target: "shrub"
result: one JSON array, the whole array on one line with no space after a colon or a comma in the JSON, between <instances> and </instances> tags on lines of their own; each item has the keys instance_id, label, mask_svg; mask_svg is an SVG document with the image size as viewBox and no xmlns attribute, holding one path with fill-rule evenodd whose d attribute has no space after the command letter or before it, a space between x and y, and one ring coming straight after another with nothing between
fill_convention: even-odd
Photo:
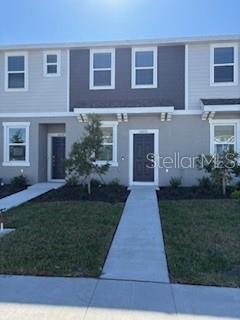
<instances>
[{"instance_id":1,"label":"shrub","mask_svg":"<svg viewBox=\"0 0 240 320\"><path fill-rule=\"evenodd\" d=\"M21 175L13 177L11 180L11 187L14 188L18 189L19 188L23 188L27 187L28 183L27 179L22 173Z\"/></svg>"},{"instance_id":2,"label":"shrub","mask_svg":"<svg viewBox=\"0 0 240 320\"><path fill-rule=\"evenodd\" d=\"M182 177L171 177L170 182L170 184L171 188L176 189L181 186L182 182Z\"/></svg>"},{"instance_id":3,"label":"shrub","mask_svg":"<svg viewBox=\"0 0 240 320\"><path fill-rule=\"evenodd\" d=\"M114 178L113 180L109 182L109 185L112 186L120 186L120 180L118 178Z\"/></svg>"},{"instance_id":4,"label":"shrub","mask_svg":"<svg viewBox=\"0 0 240 320\"><path fill-rule=\"evenodd\" d=\"M204 177L198 179L198 185L199 189L203 191L206 190L210 190L212 187L212 183L210 178L206 176L202 176Z\"/></svg>"},{"instance_id":5,"label":"shrub","mask_svg":"<svg viewBox=\"0 0 240 320\"><path fill-rule=\"evenodd\" d=\"M236 200L240 201L240 190L235 190L231 195L232 198Z\"/></svg>"},{"instance_id":6,"label":"shrub","mask_svg":"<svg viewBox=\"0 0 240 320\"><path fill-rule=\"evenodd\" d=\"M66 185L68 186L73 186L71 187L76 186L80 183L79 182L78 179L75 175L72 175L68 176L66 180Z\"/></svg>"}]
</instances>

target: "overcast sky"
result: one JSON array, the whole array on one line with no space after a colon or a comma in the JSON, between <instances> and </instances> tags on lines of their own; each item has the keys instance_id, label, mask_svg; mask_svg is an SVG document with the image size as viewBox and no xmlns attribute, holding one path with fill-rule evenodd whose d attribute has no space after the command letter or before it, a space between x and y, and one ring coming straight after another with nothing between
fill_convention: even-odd
<instances>
[{"instance_id":1,"label":"overcast sky","mask_svg":"<svg viewBox=\"0 0 240 320\"><path fill-rule=\"evenodd\" d=\"M140 39L151 38L205 35L235 34L240 33L240 0L1 0L0 21L0 44L34 43L45 42L97 41L108 40Z\"/></svg>"}]
</instances>

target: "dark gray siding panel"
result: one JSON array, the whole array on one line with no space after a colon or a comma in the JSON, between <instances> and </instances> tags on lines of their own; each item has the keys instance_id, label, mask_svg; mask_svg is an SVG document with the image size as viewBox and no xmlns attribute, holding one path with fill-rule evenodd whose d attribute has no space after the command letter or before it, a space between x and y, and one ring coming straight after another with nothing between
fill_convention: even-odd
<instances>
[{"instance_id":1,"label":"dark gray siding panel","mask_svg":"<svg viewBox=\"0 0 240 320\"><path fill-rule=\"evenodd\" d=\"M71 50L70 55L70 102L71 110L75 107L97 107L150 106L173 105L177 109L184 109L185 93L185 85L184 81L185 75L185 50L184 46L162 46L158 48L158 88L154 89L131 89L131 48L120 48L116 49L116 81L115 90L89 90L89 50L85 49Z\"/></svg>"}]
</instances>

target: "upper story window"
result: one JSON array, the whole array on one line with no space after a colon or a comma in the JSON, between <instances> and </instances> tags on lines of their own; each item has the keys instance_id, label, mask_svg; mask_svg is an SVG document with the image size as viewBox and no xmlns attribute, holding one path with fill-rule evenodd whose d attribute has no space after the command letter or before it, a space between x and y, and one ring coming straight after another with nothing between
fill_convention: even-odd
<instances>
[{"instance_id":1,"label":"upper story window","mask_svg":"<svg viewBox=\"0 0 240 320\"><path fill-rule=\"evenodd\" d=\"M132 88L157 88L157 47L145 47L143 48L132 48Z\"/></svg>"},{"instance_id":2,"label":"upper story window","mask_svg":"<svg viewBox=\"0 0 240 320\"><path fill-rule=\"evenodd\" d=\"M238 48L236 44L220 44L216 45L212 45L211 50L211 85L236 85L238 82Z\"/></svg>"},{"instance_id":3,"label":"upper story window","mask_svg":"<svg viewBox=\"0 0 240 320\"><path fill-rule=\"evenodd\" d=\"M91 49L90 52L90 89L115 89L115 49Z\"/></svg>"},{"instance_id":4,"label":"upper story window","mask_svg":"<svg viewBox=\"0 0 240 320\"><path fill-rule=\"evenodd\" d=\"M28 84L28 56L26 52L13 52L9 53L5 53L5 90L8 91L22 91L27 90Z\"/></svg>"},{"instance_id":5,"label":"upper story window","mask_svg":"<svg viewBox=\"0 0 240 320\"><path fill-rule=\"evenodd\" d=\"M235 123L230 123L228 124L214 124L213 127L213 143L211 153L220 154L224 152L236 152L236 134L237 132Z\"/></svg>"},{"instance_id":6,"label":"upper story window","mask_svg":"<svg viewBox=\"0 0 240 320\"><path fill-rule=\"evenodd\" d=\"M113 166L117 166L117 123L113 122L114 123L108 122L107 121L102 123L101 127L103 136L103 141L99 158L97 162L101 162L100 163L104 162L109 163Z\"/></svg>"},{"instance_id":7,"label":"upper story window","mask_svg":"<svg viewBox=\"0 0 240 320\"><path fill-rule=\"evenodd\" d=\"M8 122L10 123L3 123L4 129L4 161L3 165L8 166L29 166L29 123L14 123Z\"/></svg>"},{"instance_id":8,"label":"upper story window","mask_svg":"<svg viewBox=\"0 0 240 320\"><path fill-rule=\"evenodd\" d=\"M44 76L50 77L55 76L60 76L60 70L61 66L60 62L61 60L61 56L60 51L45 51L44 54Z\"/></svg>"}]
</instances>

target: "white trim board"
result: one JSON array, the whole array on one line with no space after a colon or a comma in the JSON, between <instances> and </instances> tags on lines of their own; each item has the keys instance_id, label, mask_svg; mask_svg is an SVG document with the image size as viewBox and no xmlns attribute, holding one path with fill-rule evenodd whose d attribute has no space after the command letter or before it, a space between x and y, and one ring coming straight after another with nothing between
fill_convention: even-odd
<instances>
[{"instance_id":1,"label":"white trim board","mask_svg":"<svg viewBox=\"0 0 240 320\"><path fill-rule=\"evenodd\" d=\"M169 106L163 107L165 106L160 107L156 106L157 107L132 107L112 108L74 108L74 113L81 114L112 114L123 113L134 114L153 113L161 113L163 112L168 113L172 113L174 112L174 108L173 106Z\"/></svg>"},{"instance_id":2,"label":"white trim board","mask_svg":"<svg viewBox=\"0 0 240 320\"><path fill-rule=\"evenodd\" d=\"M159 154L159 130L157 129L139 129L135 130L129 130L129 187L134 186L154 186L158 187L159 185L159 170L157 166L155 166L154 171L154 182L137 182L133 181L133 163L134 159L133 152L133 138L134 134L154 134L154 154Z\"/></svg>"},{"instance_id":3,"label":"white trim board","mask_svg":"<svg viewBox=\"0 0 240 320\"><path fill-rule=\"evenodd\" d=\"M64 133L48 133L48 137L47 152L47 178L49 182L63 182L66 180L62 179L53 179L52 176L52 161L51 163L52 157L52 137L66 137L66 134ZM66 144L65 146L65 158L67 154L66 151Z\"/></svg>"}]
</instances>

